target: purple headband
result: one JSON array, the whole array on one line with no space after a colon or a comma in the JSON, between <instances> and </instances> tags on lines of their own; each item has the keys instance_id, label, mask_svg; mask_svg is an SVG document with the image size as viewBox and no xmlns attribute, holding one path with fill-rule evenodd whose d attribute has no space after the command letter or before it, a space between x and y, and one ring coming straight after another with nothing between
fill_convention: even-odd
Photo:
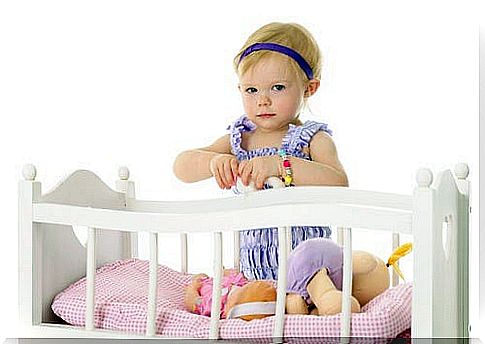
<instances>
[{"instance_id":1,"label":"purple headband","mask_svg":"<svg viewBox=\"0 0 485 344\"><path fill-rule=\"evenodd\" d=\"M313 73L312 69L305 59L296 51L288 47L274 43L255 43L247 48L240 56L239 63L247 56L252 53L256 51L262 50L266 50L278 52L286 55L290 57L296 61L300 67L304 72L309 80L313 79Z\"/></svg>"}]
</instances>

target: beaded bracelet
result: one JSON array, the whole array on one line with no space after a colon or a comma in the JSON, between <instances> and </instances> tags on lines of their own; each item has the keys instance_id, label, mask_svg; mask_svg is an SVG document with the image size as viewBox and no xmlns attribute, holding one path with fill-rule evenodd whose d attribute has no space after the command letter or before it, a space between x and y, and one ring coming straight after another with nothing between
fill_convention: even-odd
<instances>
[{"instance_id":1,"label":"beaded bracelet","mask_svg":"<svg viewBox=\"0 0 485 344\"><path fill-rule=\"evenodd\" d=\"M292 182L293 180L292 174L293 176L293 174L290 161L286 151L285 149L280 149L278 152L279 156L282 158L284 170L285 170L285 174L282 178L283 182L284 182L285 186L293 186Z\"/></svg>"}]
</instances>

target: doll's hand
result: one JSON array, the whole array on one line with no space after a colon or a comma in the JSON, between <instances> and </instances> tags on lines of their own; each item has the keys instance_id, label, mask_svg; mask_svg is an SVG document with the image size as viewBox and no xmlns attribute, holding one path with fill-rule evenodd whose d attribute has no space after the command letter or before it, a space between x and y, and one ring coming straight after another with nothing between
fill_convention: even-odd
<instances>
[{"instance_id":1,"label":"doll's hand","mask_svg":"<svg viewBox=\"0 0 485 344\"><path fill-rule=\"evenodd\" d=\"M213 157L210 162L210 171L215 178L217 183L221 189L230 189L234 185L237 176L238 168L238 164L237 160L234 155L228 154L220 154Z\"/></svg>"},{"instance_id":2,"label":"doll's hand","mask_svg":"<svg viewBox=\"0 0 485 344\"><path fill-rule=\"evenodd\" d=\"M208 278L208 276L206 274L202 273L198 274L197 274L192 277L191 285L196 289L198 290L201 286L202 282L202 279Z\"/></svg>"},{"instance_id":3,"label":"doll's hand","mask_svg":"<svg viewBox=\"0 0 485 344\"><path fill-rule=\"evenodd\" d=\"M185 288L184 299L184 303L187 310L191 312L195 312L197 307L198 301L200 298L199 290L200 290L202 283L202 279L209 277L205 274L198 274L193 276L192 277L191 281Z\"/></svg>"},{"instance_id":4,"label":"doll's hand","mask_svg":"<svg viewBox=\"0 0 485 344\"><path fill-rule=\"evenodd\" d=\"M238 172L244 185L248 185L251 179L253 180L255 185L256 189L262 189L265 181L268 177L273 176L280 176L279 164L280 164L279 158L276 154L271 156L256 157L252 159L242 161L239 165Z\"/></svg>"}]
</instances>

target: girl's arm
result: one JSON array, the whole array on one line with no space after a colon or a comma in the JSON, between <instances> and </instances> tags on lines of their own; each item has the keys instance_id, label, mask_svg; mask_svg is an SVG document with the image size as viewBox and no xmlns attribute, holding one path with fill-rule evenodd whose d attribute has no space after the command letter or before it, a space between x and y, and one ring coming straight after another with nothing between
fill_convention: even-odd
<instances>
[{"instance_id":1,"label":"girl's arm","mask_svg":"<svg viewBox=\"0 0 485 344\"><path fill-rule=\"evenodd\" d=\"M338 158L336 147L332 139L328 134L320 131L314 135L309 144L309 153L312 161L293 157L290 157L293 173L293 183L298 186L306 185L339 186L348 186L348 180L344 169ZM282 172L283 167L280 167Z\"/></svg>"},{"instance_id":2,"label":"girl's arm","mask_svg":"<svg viewBox=\"0 0 485 344\"><path fill-rule=\"evenodd\" d=\"M185 151L179 154L176 158L173 166L173 170L176 177L182 181L188 183L195 182L212 177L213 175L210 169L210 162L212 158L221 155L231 155L231 148L229 134L228 134L218 139L212 144L206 147Z\"/></svg>"},{"instance_id":3,"label":"girl's arm","mask_svg":"<svg viewBox=\"0 0 485 344\"><path fill-rule=\"evenodd\" d=\"M288 157L291 163L293 174L293 183L298 186L308 185L319 186L348 186L348 182L346 174L338 158L336 148L330 136L323 132L319 132L313 136L309 146L309 153L312 161L307 160L290 156ZM253 180L257 189L262 189L265 180L271 176L284 176L284 169L282 159L277 155L256 157L250 160L245 160L239 164L239 174L244 185L248 185L251 179Z\"/></svg>"}]
</instances>

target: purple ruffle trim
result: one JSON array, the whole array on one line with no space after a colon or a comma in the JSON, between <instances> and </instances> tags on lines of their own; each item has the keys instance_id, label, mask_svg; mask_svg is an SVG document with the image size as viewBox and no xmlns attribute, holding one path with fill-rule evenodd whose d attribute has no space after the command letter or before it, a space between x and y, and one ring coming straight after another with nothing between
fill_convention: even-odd
<instances>
[{"instance_id":1,"label":"purple ruffle trim","mask_svg":"<svg viewBox=\"0 0 485 344\"><path fill-rule=\"evenodd\" d=\"M281 147L266 147L247 151L241 148L242 137L242 133L252 131L256 129L256 125L248 119L246 115L241 116L226 128L230 131L230 139L232 152L239 161L244 160L251 159L257 156L268 156L277 154L279 149L282 148L286 150L289 155L309 160L311 159L307 154L303 152L303 148L308 146L313 136L320 130L324 131L331 135L332 133L327 124L313 121L308 121L300 126L290 124L289 129L282 141Z\"/></svg>"}]
</instances>

